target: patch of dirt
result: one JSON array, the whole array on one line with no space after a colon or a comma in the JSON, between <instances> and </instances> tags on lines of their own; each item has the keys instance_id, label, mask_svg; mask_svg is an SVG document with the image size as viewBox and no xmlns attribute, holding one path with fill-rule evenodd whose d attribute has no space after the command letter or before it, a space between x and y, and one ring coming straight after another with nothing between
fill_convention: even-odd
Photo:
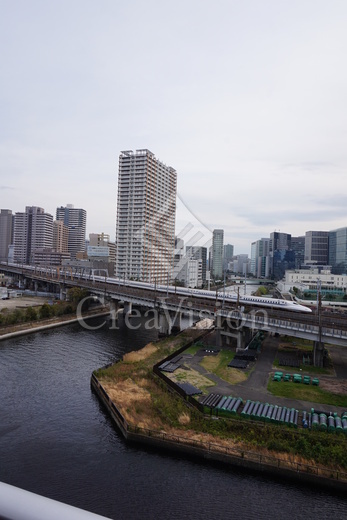
<instances>
[{"instance_id":1,"label":"patch of dirt","mask_svg":"<svg viewBox=\"0 0 347 520\"><path fill-rule=\"evenodd\" d=\"M34 297L25 296L21 297L17 297L11 298L7 300L0 300L0 311L4 309L8 309L8 310L12 311L17 308L17 309L26 308L30 306L32 307L41 306L49 301L52 301L52 297Z\"/></svg>"},{"instance_id":2,"label":"patch of dirt","mask_svg":"<svg viewBox=\"0 0 347 520\"><path fill-rule=\"evenodd\" d=\"M334 378L322 377L318 377L319 381L319 385L322 389L330 392L335 394L346 395L347 393L347 380L345 380Z\"/></svg>"}]
</instances>

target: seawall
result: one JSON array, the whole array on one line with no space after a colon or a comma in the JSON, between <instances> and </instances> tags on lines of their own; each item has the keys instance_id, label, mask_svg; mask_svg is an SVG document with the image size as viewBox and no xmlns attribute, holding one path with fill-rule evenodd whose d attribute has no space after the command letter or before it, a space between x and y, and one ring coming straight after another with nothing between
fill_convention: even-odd
<instances>
[{"instance_id":1,"label":"seawall","mask_svg":"<svg viewBox=\"0 0 347 520\"><path fill-rule=\"evenodd\" d=\"M346 491L347 487L347 474L326 468L289 461L255 452L246 451L235 448L230 448L214 443L194 440L184 436L184 430L181 435L174 435L162 432L145 429L129 424L94 374L92 374L91 385L96 394L108 412L112 420L127 442L139 443L162 449L208 460L219 462L288 479L313 485L317 485L327 488Z\"/></svg>"},{"instance_id":2,"label":"seawall","mask_svg":"<svg viewBox=\"0 0 347 520\"><path fill-rule=\"evenodd\" d=\"M70 324L81 321L81 318L84 320L95 317L105 316L109 314L109 309L99 310L101 309L84 313L82 318L75 317L67 317L51 318L44 320L20 324L16 326L10 327L15 330L8 332L4 332L4 334L0 328L0 341L3 340L13 338L19 336L37 332L48 329Z\"/></svg>"}]
</instances>

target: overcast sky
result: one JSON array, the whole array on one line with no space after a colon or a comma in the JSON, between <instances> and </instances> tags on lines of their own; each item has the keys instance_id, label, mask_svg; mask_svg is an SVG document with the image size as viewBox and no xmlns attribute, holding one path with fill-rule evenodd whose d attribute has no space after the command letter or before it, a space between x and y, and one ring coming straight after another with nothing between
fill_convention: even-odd
<instances>
[{"instance_id":1,"label":"overcast sky","mask_svg":"<svg viewBox=\"0 0 347 520\"><path fill-rule=\"evenodd\" d=\"M210 238L209 229L225 229L225 242L234 244L236 253L250 253L250 243L277 230L298 236L309 230L329 230L347 225L346 201L347 197L347 0L175 0L0 0L0 207L22 212L26 206L39 206L55 216L56 207L70 203L87 210L87 233L107 232L114 240L119 152L123 150L148 148L162 161L178 171L178 198L176 232L180 234L187 224L192 224L191 233L199 232L205 242Z\"/></svg>"}]
</instances>

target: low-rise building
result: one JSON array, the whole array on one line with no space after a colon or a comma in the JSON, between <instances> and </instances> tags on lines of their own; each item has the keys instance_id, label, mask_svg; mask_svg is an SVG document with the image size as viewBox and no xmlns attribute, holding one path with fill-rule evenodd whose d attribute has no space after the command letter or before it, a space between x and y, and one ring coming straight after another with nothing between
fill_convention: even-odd
<instances>
[{"instance_id":1,"label":"low-rise building","mask_svg":"<svg viewBox=\"0 0 347 520\"><path fill-rule=\"evenodd\" d=\"M322 294L331 293L346 294L347 282L347 275L339 275L333 274L329 268L325 269L312 268L310 269L290 270L286 271L284 279L277 285L282 292L287 292L291 290L295 287L302 292L317 292L317 285L320 286L320 290Z\"/></svg>"}]
</instances>

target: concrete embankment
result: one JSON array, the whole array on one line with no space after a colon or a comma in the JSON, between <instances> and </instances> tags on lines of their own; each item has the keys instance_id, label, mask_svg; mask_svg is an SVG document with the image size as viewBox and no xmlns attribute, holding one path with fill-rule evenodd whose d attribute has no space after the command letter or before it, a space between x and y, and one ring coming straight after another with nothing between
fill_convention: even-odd
<instances>
[{"instance_id":1,"label":"concrete embankment","mask_svg":"<svg viewBox=\"0 0 347 520\"><path fill-rule=\"evenodd\" d=\"M17 326L5 327L0 328L0 340L10 339L15 337L45 330L74 323L79 322L83 325L84 321L91 318L105 316L109 314L109 309L106 308L100 309L101 308L86 312L82 316L78 317L76 315L72 316L64 316L26 323L15 325Z\"/></svg>"}]
</instances>

